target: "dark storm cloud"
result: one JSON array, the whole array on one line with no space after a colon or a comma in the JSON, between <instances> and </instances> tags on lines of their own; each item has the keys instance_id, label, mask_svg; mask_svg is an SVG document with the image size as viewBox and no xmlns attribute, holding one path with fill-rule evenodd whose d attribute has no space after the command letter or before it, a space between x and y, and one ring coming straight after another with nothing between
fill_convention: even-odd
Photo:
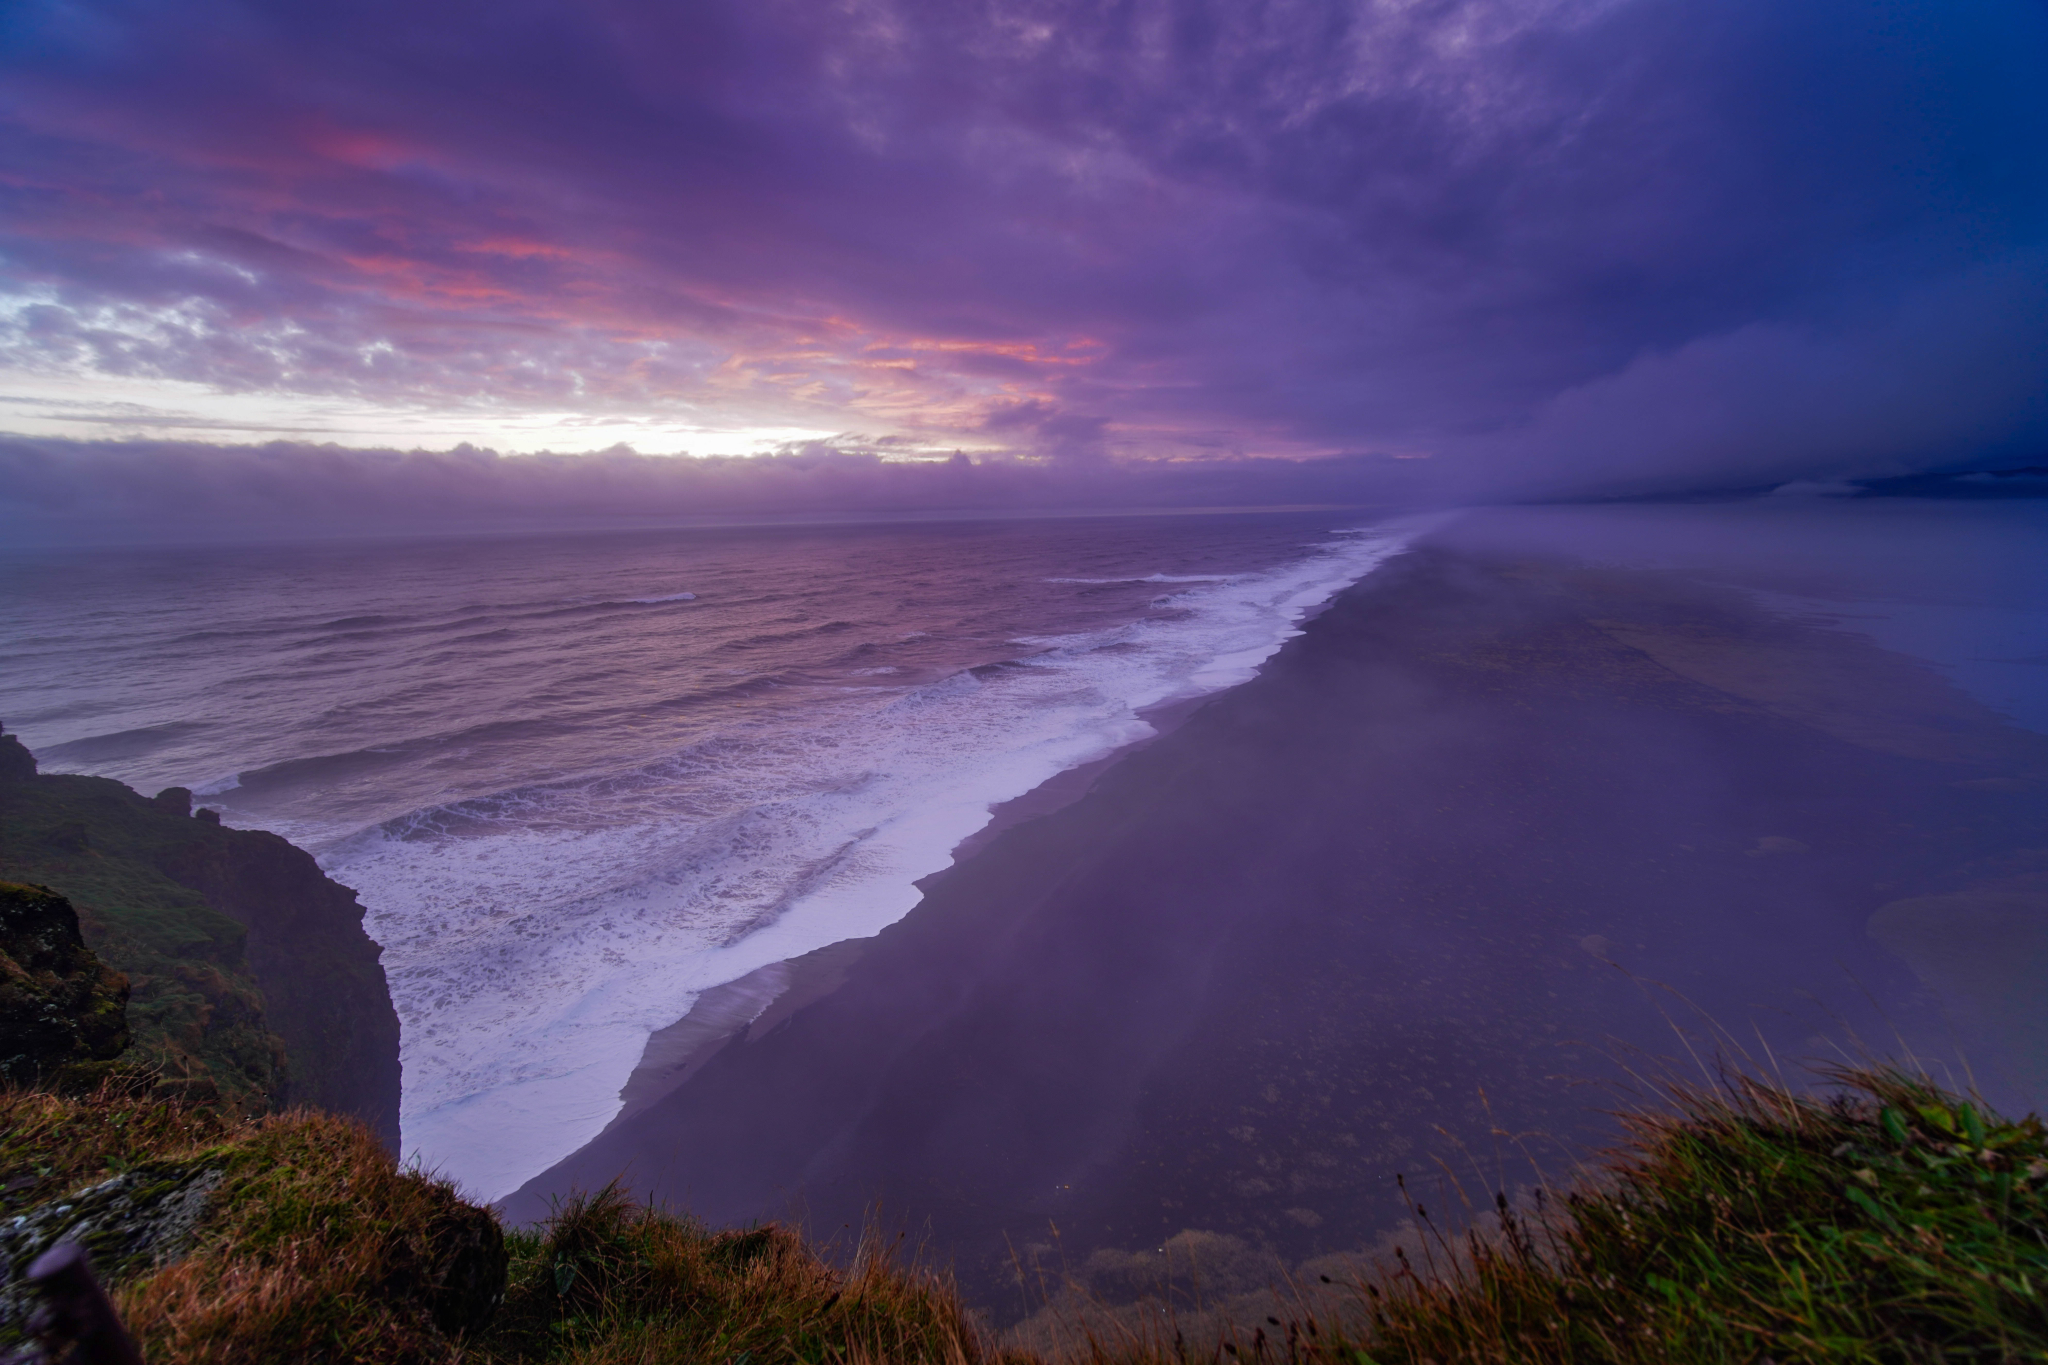
<instances>
[{"instance_id":1,"label":"dark storm cloud","mask_svg":"<svg viewBox=\"0 0 2048 1365\"><path fill-rule=\"evenodd\" d=\"M1064 465L1169 456L1277 472L1242 456L1378 451L1425 457L1445 493L1643 489L1968 464L2048 445L2048 351L2039 325L2048 194L2048 16L2021 0L1529 0L1127 0L853 0L837 5L409 1L336 7L198 0L176 7L107 1L19 6L6 25L6 259L23 295L5 325L9 354L26 369L190 379L220 390L629 412L675 402L803 425L981 436Z\"/></svg>"}]
</instances>

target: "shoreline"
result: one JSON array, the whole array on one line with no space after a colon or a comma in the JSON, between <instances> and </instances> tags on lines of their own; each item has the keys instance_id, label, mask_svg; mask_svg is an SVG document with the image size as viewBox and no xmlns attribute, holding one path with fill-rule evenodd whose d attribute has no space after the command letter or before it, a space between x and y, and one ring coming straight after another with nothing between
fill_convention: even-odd
<instances>
[{"instance_id":1,"label":"shoreline","mask_svg":"<svg viewBox=\"0 0 2048 1365\"><path fill-rule=\"evenodd\" d=\"M1814 1057L1830 1038L1903 1036L1935 1056L1964 1041L1984 1059L1996 1028L1954 1025L1929 992L1924 944L1945 910L1925 905L2025 845L2048 817L2042 737L2016 730L1909 659L1850 634L1772 617L1741 592L1662 573L1502 552L1453 527L1345 590L1249 682L1206 699L1167 733L1027 807L932 879L920 907L870 941L838 985L704 1060L677 1088L500 1203L514 1223L539 1216L549 1195L615 1178L720 1223L789 1216L819 1232L860 1227L875 1207L951 1255L976 1300L1014 1318L1013 1254L1055 1273L1096 1249L1153 1247L1187 1229L1266 1246L1287 1261L1367 1246L1406 1216L1392 1177L1446 1160L1508 1186L1563 1167L1611 1135L1624 1053L1653 1059L1675 1050L1660 982L1732 1032L1756 1026L1777 1056ZM1987 938L1992 965L2016 954Z\"/></svg>"},{"instance_id":2,"label":"shoreline","mask_svg":"<svg viewBox=\"0 0 2048 1365\"><path fill-rule=\"evenodd\" d=\"M806 1006L825 997L842 985L865 950L866 937L838 941L797 957L767 964L736 979L705 989L682 1017L651 1034L621 1091L619 1110L585 1146L598 1142L682 1086L729 1045L766 1035ZM991 808L988 822L954 846L949 864L913 883L924 895L1011 827L1052 814L1084 798L1097 780L1125 759L1168 736L1205 705L1232 688L1163 702L1135 713L1154 730L1098 758L1060 772L1021 795ZM1326 605L1303 614L1304 628Z\"/></svg>"},{"instance_id":3,"label":"shoreline","mask_svg":"<svg viewBox=\"0 0 2048 1365\"><path fill-rule=\"evenodd\" d=\"M790 958L768 962L699 992L683 1015L649 1034L617 1094L618 1104L601 1128L567 1155L603 1139L688 1080L737 1039L759 1038L794 1010L836 989L874 932L837 940ZM1382 569L1429 526L1441 525L1446 516L1438 514L1397 532L1400 519L1376 528L1380 533L1361 543L1372 547L1392 535L1395 547L1379 552L1338 588L1317 585L1326 595L1303 606L1299 594L1288 602L1290 624L1250 675L1136 709L1131 713L1148 731L1096 758L1060 771L1016 796L990 807L983 824L951 846L945 864L907 884L919 894L903 913L911 913L958 868L1014 826L1050 815L1085 797L1100 776L1170 734L1204 706L1251 680L1340 596ZM1237 651L1216 656L1195 678L1239 658ZM1298 569L1316 562L1312 554L1294 566Z\"/></svg>"}]
</instances>

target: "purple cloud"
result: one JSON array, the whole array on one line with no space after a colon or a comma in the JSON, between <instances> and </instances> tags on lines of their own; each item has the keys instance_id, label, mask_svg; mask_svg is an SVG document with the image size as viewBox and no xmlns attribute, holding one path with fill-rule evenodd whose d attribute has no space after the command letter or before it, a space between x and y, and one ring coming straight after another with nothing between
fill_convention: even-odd
<instances>
[{"instance_id":1,"label":"purple cloud","mask_svg":"<svg viewBox=\"0 0 2048 1365\"><path fill-rule=\"evenodd\" d=\"M0 244L13 300L0 315L0 357L36 431L156 430L121 385L444 415L530 413L866 433L925 451L957 445L1065 465L1211 461L1277 501L1306 478L1265 457L1413 456L1441 495L1633 489L1922 468L1998 458L2048 442L2048 350L2019 300L2039 297L2048 232L2048 15L2021 0L1682 3L1678 0L1426 0L1404 5L1306 0L768 3L373 3L337 8L237 0L24 6L4 30Z\"/></svg>"}]
</instances>

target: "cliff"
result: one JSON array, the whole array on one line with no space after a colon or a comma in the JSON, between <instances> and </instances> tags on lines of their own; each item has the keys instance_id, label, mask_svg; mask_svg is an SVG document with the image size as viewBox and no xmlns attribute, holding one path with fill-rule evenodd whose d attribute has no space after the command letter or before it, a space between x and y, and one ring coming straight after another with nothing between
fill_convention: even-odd
<instances>
[{"instance_id":1,"label":"cliff","mask_svg":"<svg viewBox=\"0 0 2048 1365\"><path fill-rule=\"evenodd\" d=\"M399 1091L398 1028L376 946L362 930L362 910L352 891L325 878L311 856L274 834L223 828L212 810L192 811L189 792L175 787L150 799L111 779L38 774L32 757L13 736L0 734L0 880L45 886L74 905L84 943L130 981L129 1017L140 1057L203 1095L210 1088L249 1111L302 1103L361 1118L387 1142L396 1142Z\"/></svg>"}]
</instances>

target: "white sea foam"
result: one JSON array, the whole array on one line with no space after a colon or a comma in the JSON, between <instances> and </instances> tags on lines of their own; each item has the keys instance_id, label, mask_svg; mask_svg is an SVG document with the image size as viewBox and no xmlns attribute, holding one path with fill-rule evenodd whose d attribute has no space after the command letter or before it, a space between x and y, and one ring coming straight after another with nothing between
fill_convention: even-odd
<instances>
[{"instance_id":1,"label":"white sea foam","mask_svg":"<svg viewBox=\"0 0 2048 1365\"><path fill-rule=\"evenodd\" d=\"M674 594L627 599L631 604L658 604L682 601L697 601L698 595L692 592L680 592Z\"/></svg>"},{"instance_id":2,"label":"white sea foam","mask_svg":"<svg viewBox=\"0 0 2048 1365\"><path fill-rule=\"evenodd\" d=\"M1188 579L1171 612L1104 631L1029 640L1039 651L1010 668L955 675L932 685L839 692L793 718L741 727L626 778L534 790L457 808L472 835L424 837L435 816L350 841L325 859L336 876L362 893L403 1026L405 1149L487 1199L504 1195L593 1137L619 1110L620 1092L652 1033L681 1018L701 991L837 941L876 934L917 902L915 881L949 864L954 847L985 824L992 807L1150 733L1142 709L1244 682L1284 643L1307 612L1393 554L1425 527L1412 521L1335 541L1280 570L1226 579Z\"/></svg>"}]
</instances>

